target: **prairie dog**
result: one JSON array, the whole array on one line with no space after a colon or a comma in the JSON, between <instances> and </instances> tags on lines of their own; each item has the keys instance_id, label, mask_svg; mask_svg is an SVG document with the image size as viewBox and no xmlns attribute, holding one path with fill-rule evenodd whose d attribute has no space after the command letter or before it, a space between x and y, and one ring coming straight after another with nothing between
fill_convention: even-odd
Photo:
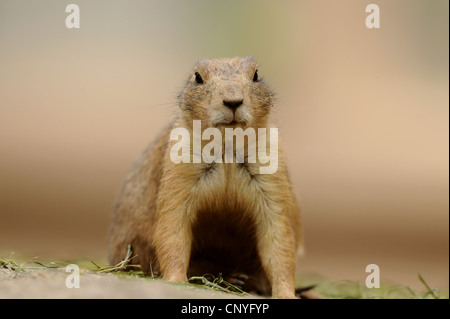
<instances>
[{"instance_id":1,"label":"prairie dog","mask_svg":"<svg viewBox=\"0 0 450 319\"><path fill-rule=\"evenodd\" d=\"M223 133L226 128L270 128L273 103L273 95L267 84L258 75L257 65L253 58L237 58L202 60L196 64L178 97L178 109L175 117L149 146L131 168L117 197L112 211L108 244L108 260L113 265L124 259L129 244L135 256L131 263L141 265L146 272L161 273L165 280L182 283L192 275L200 276L207 273L232 278L237 274L245 274L244 290L257 292L279 298L295 298L294 290L296 255L302 245L302 234L299 210L281 151L278 147L278 168L274 174L259 174L260 162L252 163L216 163L174 163L170 157L170 150L177 141L169 138L174 128L184 128L193 134L193 120L201 120L202 132L207 128L217 128ZM191 159L194 151L191 145L190 151Z\"/></svg>"}]
</instances>

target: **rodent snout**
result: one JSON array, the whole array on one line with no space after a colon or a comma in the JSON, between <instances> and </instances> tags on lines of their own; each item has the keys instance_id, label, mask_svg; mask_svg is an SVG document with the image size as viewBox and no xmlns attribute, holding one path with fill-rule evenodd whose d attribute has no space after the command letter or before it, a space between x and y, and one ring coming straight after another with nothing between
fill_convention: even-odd
<instances>
[{"instance_id":1,"label":"rodent snout","mask_svg":"<svg viewBox=\"0 0 450 319\"><path fill-rule=\"evenodd\" d=\"M243 104L243 100L244 100L242 91L235 83L231 83L227 85L226 85L224 90L223 93L223 104L227 107L234 111L235 110L241 105Z\"/></svg>"},{"instance_id":2,"label":"rodent snout","mask_svg":"<svg viewBox=\"0 0 450 319\"><path fill-rule=\"evenodd\" d=\"M229 108L233 110L234 110L239 107L243 103L243 99L242 98L238 98L230 99L224 98L223 100L223 104Z\"/></svg>"}]
</instances>

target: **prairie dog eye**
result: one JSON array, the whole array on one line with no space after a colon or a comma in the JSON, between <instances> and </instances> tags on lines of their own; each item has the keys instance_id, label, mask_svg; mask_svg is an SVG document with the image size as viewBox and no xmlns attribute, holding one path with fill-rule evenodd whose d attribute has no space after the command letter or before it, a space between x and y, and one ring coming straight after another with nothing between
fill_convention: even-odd
<instances>
[{"instance_id":1,"label":"prairie dog eye","mask_svg":"<svg viewBox=\"0 0 450 319\"><path fill-rule=\"evenodd\" d=\"M253 76L253 82L257 82L258 80L258 70L256 70Z\"/></svg>"},{"instance_id":2,"label":"prairie dog eye","mask_svg":"<svg viewBox=\"0 0 450 319\"><path fill-rule=\"evenodd\" d=\"M201 76L198 72L195 72L195 79L196 83L200 84L204 84L202 83L204 82Z\"/></svg>"}]
</instances>

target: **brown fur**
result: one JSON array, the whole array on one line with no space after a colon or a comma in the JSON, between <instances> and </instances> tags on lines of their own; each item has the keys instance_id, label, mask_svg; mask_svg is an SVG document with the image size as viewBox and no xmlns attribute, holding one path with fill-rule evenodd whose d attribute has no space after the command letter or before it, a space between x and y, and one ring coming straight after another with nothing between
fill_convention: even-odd
<instances>
[{"instance_id":1,"label":"brown fur","mask_svg":"<svg viewBox=\"0 0 450 319\"><path fill-rule=\"evenodd\" d=\"M202 130L208 127L217 127L223 132L225 127L271 128L270 115L273 104L273 95L263 80L252 81L257 65L251 58L201 60L195 67L179 97L179 111L174 119L145 151L131 169L116 200L111 218L108 248L109 261L113 265L124 259L129 243L135 256L133 262L141 265L146 272L162 273L164 279L175 282L185 282L192 275L245 273L250 277L243 288L281 298L293 298L296 254L301 246L302 236L299 211L282 153L279 148L278 171L273 174L259 174L259 163L198 163L173 163L168 155L171 147L176 141L169 140L170 132L175 127L185 127L192 133L192 120L202 120ZM222 103L226 99L243 99L243 103L234 113ZM195 72L200 73L204 83L198 84L195 80Z\"/></svg>"}]
</instances>

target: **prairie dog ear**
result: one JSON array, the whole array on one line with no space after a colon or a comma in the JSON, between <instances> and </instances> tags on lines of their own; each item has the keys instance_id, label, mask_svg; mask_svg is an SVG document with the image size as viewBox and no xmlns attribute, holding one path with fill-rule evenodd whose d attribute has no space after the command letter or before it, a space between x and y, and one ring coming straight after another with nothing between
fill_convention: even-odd
<instances>
[{"instance_id":1,"label":"prairie dog ear","mask_svg":"<svg viewBox=\"0 0 450 319\"><path fill-rule=\"evenodd\" d=\"M253 82L258 82L259 79L258 68L257 62L250 56L248 56L243 59L242 60L242 67L244 71Z\"/></svg>"},{"instance_id":2,"label":"prairie dog ear","mask_svg":"<svg viewBox=\"0 0 450 319\"><path fill-rule=\"evenodd\" d=\"M248 56L244 58L244 60L248 67L253 70L256 69L257 69L258 66L256 61L252 56Z\"/></svg>"},{"instance_id":3,"label":"prairie dog ear","mask_svg":"<svg viewBox=\"0 0 450 319\"><path fill-rule=\"evenodd\" d=\"M204 59L206 60L202 60L198 61L193 70L192 75L194 75L194 79L196 77L195 74L198 73L205 82L209 77L209 73L210 73L208 68L210 63L210 60Z\"/></svg>"},{"instance_id":4,"label":"prairie dog ear","mask_svg":"<svg viewBox=\"0 0 450 319\"><path fill-rule=\"evenodd\" d=\"M256 65L256 60L251 56L247 56L243 59L246 61L248 62L246 63L255 63Z\"/></svg>"},{"instance_id":5,"label":"prairie dog ear","mask_svg":"<svg viewBox=\"0 0 450 319\"><path fill-rule=\"evenodd\" d=\"M257 74L258 67L257 62L250 56L246 56L242 61L242 67L252 80L255 76L255 71Z\"/></svg>"}]
</instances>

